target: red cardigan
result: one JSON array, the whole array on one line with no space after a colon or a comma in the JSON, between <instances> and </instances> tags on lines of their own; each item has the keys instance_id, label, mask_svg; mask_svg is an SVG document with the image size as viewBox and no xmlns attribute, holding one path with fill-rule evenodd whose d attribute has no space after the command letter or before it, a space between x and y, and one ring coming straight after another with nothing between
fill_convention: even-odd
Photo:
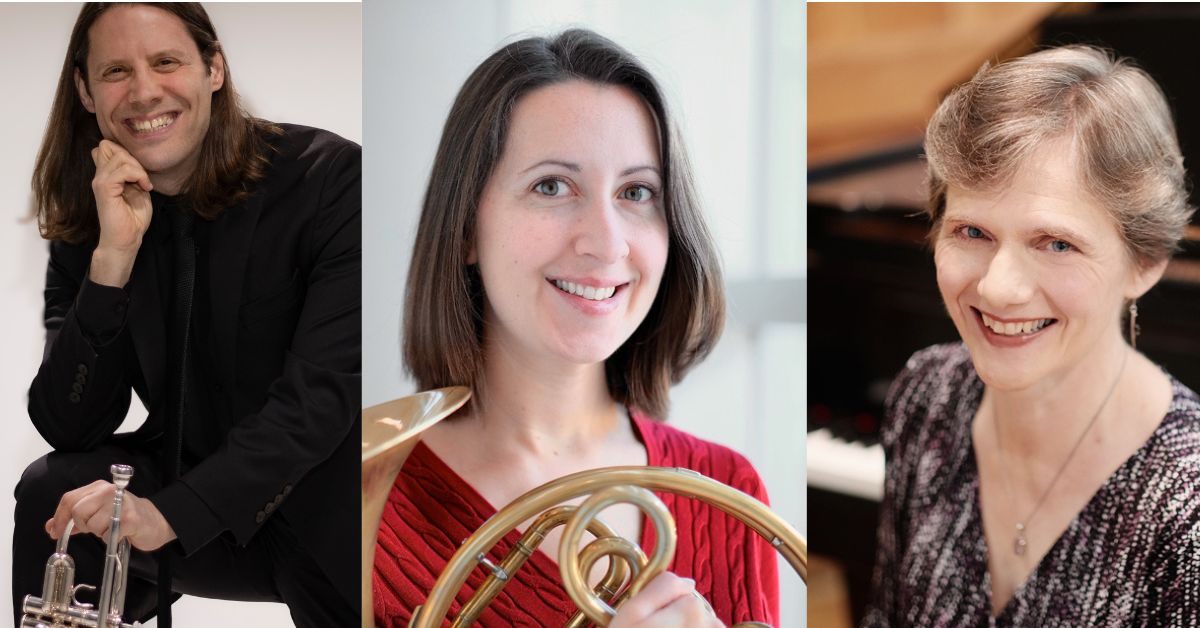
<instances>
[{"instance_id":1,"label":"red cardigan","mask_svg":"<svg viewBox=\"0 0 1200 628\"><path fill-rule=\"evenodd\" d=\"M398 477L387 501L379 531L373 579L374 613L377 627L407 626L414 607L420 604L461 542L496 512L494 508L422 443L417 445ZM779 593L776 549L744 525L709 504L680 496L658 493L675 519L678 532L677 552L669 571L695 580L698 591L709 601L720 620L726 624L757 619L775 625L778 621ZM762 481L747 460L733 451L634 414L634 428L647 449L649 466L686 467L739 489L766 503L767 497ZM562 626L576 609L562 587L557 564L540 550L534 554L480 617L479 626ZM473 572L451 609L452 617L486 577L481 567ZM497 563L521 536L513 529L490 554ZM648 554L653 545L653 525L643 525L641 544Z\"/></svg>"}]
</instances>

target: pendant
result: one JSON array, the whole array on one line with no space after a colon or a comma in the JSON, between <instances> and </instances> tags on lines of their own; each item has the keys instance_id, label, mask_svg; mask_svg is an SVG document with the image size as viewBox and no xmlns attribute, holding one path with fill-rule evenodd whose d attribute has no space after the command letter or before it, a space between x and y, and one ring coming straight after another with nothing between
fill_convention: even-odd
<instances>
[{"instance_id":1,"label":"pendant","mask_svg":"<svg viewBox=\"0 0 1200 628\"><path fill-rule=\"evenodd\" d=\"M1025 528L1024 523L1016 523L1016 536L1013 547L1014 554L1018 556L1022 556L1026 553L1027 541L1024 534Z\"/></svg>"}]
</instances>

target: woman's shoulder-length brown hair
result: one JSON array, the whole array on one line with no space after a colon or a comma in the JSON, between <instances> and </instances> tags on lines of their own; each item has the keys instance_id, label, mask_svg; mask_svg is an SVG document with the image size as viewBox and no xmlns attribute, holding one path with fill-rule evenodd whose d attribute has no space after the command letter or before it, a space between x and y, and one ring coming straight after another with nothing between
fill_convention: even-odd
<instances>
[{"instance_id":1,"label":"woman's shoulder-length brown hair","mask_svg":"<svg viewBox=\"0 0 1200 628\"><path fill-rule=\"evenodd\" d=\"M80 71L84 85L88 84L87 58L90 46L89 31L95 20L118 3L86 3L79 13L70 38L46 129L36 162L32 182L37 218L42 238L76 243L97 239L99 228L91 182L96 170L90 154L102 138L95 116L83 107L74 82L74 71ZM209 16L199 3L146 3L172 14L183 22L199 51L204 64L211 72L213 57L219 53L224 56L225 74L223 87L213 94L209 128L202 145L198 165L184 193L194 210L205 219L213 219L226 209L250 195L254 184L262 179L269 163L269 137L283 132L277 125L248 116L242 108L235 90L229 65Z\"/></svg>"},{"instance_id":2,"label":"woman's shoulder-length brown hair","mask_svg":"<svg viewBox=\"0 0 1200 628\"><path fill-rule=\"evenodd\" d=\"M639 96L655 117L664 179L663 200L670 244L664 275L651 309L634 334L604 363L609 390L616 401L663 419L668 412L668 388L710 352L723 329L725 304L720 264L698 202L687 157L658 83L635 57L610 40L588 30L572 29L551 38L529 38L507 45L490 56L470 76L458 94L445 124L422 208L408 279L405 308L403 348L406 368L422 390L453 385L466 385L479 394L483 378L483 291L477 269L466 262L474 234L479 198L502 152L510 116L519 97L544 86L576 79L627 88Z\"/></svg>"}]
</instances>

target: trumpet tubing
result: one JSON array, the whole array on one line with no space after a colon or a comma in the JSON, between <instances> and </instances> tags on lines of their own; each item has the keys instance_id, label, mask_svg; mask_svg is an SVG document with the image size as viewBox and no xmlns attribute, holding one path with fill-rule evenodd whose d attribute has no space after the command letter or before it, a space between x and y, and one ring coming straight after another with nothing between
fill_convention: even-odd
<instances>
[{"instance_id":1,"label":"trumpet tubing","mask_svg":"<svg viewBox=\"0 0 1200 628\"><path fill-rule=\"evenodd\" d=\"M90 585L74 585L74 561L66 551L74 523L70 520L46 565L42 597L28 595L23 599L21 628L135 628L139 623L127 624L122 617L130 549L128 539L121 538L120 519L125 490L133 474L133 468L127 465L112 465L110 469L116 489L114 495L105 553L104 569L97 608L93 610L91 605L78 602L74 594L81 588L96 589Z\"/></svg>"}]
</instances>

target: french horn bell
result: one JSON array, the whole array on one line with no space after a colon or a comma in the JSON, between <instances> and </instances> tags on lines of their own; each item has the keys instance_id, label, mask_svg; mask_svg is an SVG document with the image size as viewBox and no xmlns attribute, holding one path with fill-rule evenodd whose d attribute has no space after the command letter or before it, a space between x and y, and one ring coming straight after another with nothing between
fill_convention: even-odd
<instances>
[{"instance_id":1,"label":"french horn bell","mask_svg":"<svg viewBox=\"0 0 1200 628\"><path fill-rule=\"evenodd\" d=\"M440 575L423 605L416 607L409 628L433 628L442 626L451 605L472 571L481 567L489 572L487 579L451 622L452 626L469 626L512 577L553 526L566 525L557 556L564 588L579 609L566 626L608 625L620 604L640 590L672 562L676 538L675 524L664 504L651 492L672 493L704 501L744 523L774 546L802 579L807 579L807 543L792 526L752 496L685 468L628 466L589 470L556 479L530 491L496 513L462 544ZM421 393L363 409L362 506L362 603L364 628L374 628L372 581L375 546L383 509L395 478L424 430L457 410L471 397L468 388L452 387ZM612 532L595 515L614 503L630 503L640 507L657 530L654 556L647 557L639 547ZM491 548L514 528L534 518L514 550L497 564L488 557ZM601 558L609 558L607 573L593 589L584 577ZM585 530L597 538L579 550ZM578 507L563 503L589 495ZM752 621L738 626L763 625Z\"/></svg>"}]
</instances>

